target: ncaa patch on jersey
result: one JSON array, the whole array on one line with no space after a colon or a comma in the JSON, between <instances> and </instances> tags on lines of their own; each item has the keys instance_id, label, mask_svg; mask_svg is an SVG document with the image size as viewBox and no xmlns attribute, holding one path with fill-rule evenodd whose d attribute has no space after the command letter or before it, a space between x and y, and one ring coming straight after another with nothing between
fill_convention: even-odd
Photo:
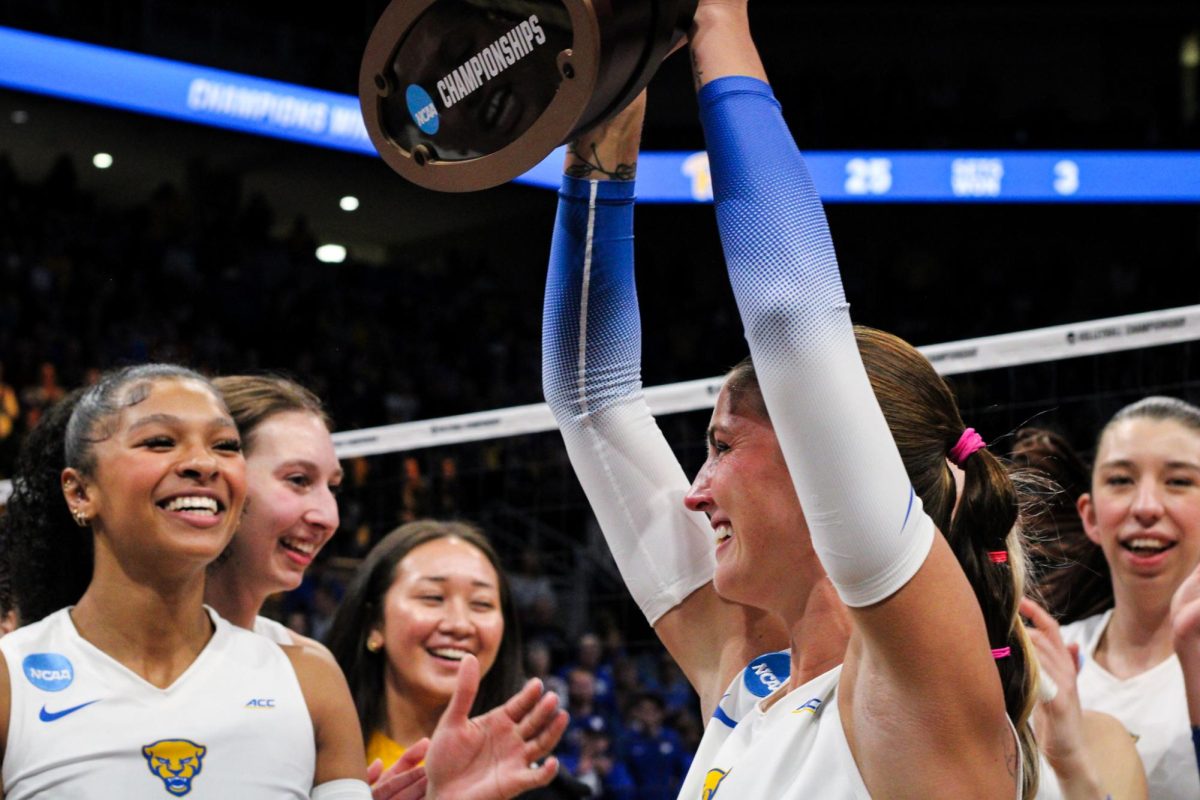
<instances>
[{"instance_id":1,"label":"ncaa patch on jersey","mask_svg":"<svg viewBox=\"0 0 1200 800\"><path fill-rule=\"evenodd\" d=\"M65 656L55 653L36 653L25 657L22 664L24 674L31 684L42 691L53 692L61 691L69 687L73 681L74 673L72 664Z\"/></svg>"},{"instance_id":2,"label":"ncaa patch on jersey","mask_svg":"<svg viewBox=\"0 0 1200 800\"><path fill-rule=\"evenodd\" d=\"M746 688L754 695L758 697L766 697L785 683L790 676L790 656L784 652L768 653L757 658L748 665L744 672L743 680Z\"/></svg>"}]
</instances>

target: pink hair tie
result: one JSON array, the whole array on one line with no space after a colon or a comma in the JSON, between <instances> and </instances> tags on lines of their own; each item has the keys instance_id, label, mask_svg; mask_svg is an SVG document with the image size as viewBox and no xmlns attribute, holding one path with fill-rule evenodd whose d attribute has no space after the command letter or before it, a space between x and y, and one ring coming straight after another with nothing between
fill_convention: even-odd
<instances>
[{"instance_id":1,"label":"pink hair tie","mask_svg":"<svg viewBox=\"0 0 1200 800\"><path fill-rule=\"evenodd\" d=\"M988 556L991 561L996 564L1000 564L1007 563L1008 559L1007 551L1002 550L1000 551L994 551L988 552Z\"/></svg>"},{"instance_id":2,"label":"pink hair tie","mask_svg":"<svg viewBox=\"0 0 1200 800\"><path fill-rule=\"evenodd\" d=\"M950 450L948 457L952 463L961 468L968 457L979 450L986 447L986 443L974 428L967 428L961 436L957 444Z\"/></svg>"},{"instance_id":3,"label":"pink hair tie","mask_svg":"<svg viewBox=\"0 0 1200 800\"><path fill-rule=\"evenodd\" d=\"M1011 647L1002 647L1004 648L992 649L992 657L997 660L1011 656Z\"/></svg>"}]
</instances>

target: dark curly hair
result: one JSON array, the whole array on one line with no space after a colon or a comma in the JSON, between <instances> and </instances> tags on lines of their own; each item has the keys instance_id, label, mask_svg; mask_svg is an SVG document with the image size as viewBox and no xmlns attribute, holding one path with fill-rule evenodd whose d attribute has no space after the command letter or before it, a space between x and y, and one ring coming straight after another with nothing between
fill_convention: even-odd
<instances>
[{"instance_id":1,"label":"dark curly hair","mask_svg":"<svg viewBox=\"0 0 1200 800\"><path fill-rule=\"evenodd\" d=\"M95 470L95 445L111 435L107 427L113 416L125 408L141 403L148 395L151 384L162 379L192 379L209 386L218 402L222 399L209 380L193 370L169 364L150 364L121 368L104 373L95 385L73 391L49 409L22 443L2 533L11 564L21 568L12 570L12 594L23 625L35 622L61 608L77 603L93 576L93 541L91 531L77 527L64 500L61 479L64 468L72 467L89 476Z\"/></svg>"},{"instance_id":2,"label":"dark curly hair","mask_svg":"<svg viewBox=\"0 0 1200 800\"><path fill-rule=\"evenodd\" d=\"M17 460L12 492L3 521L3 536L8 563L22 567L11 571L12 604L18 609L23 623L36 622L54 611L78 601L91 578L93 546L91 532L78 527L72 519L62 494L61 475L66 466L64 443L68 422L84 390L75 390L46 410L37 424L23 440Z\"/></svg>"}]
</instances>

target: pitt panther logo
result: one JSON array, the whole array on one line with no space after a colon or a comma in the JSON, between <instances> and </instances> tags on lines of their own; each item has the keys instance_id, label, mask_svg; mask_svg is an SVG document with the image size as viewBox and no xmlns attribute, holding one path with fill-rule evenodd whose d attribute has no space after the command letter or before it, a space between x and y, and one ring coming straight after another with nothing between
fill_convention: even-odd
<instances>
[{"instance_id":1,"label":"pitt panther logo","mask_svg":"<svg viewBox=\"0 0 1200 800\"><path fill-rule=\"evenodd\" d=\"M206 747L184 739L162 740L143 747L142 751L151 772L163 780L166 790L172 795L178 797L188 794L192 788L192 781L201 771L203 759L207 752Z\"/></svg>"},{"instance_id":2,"label":"pitt panther logo","mask_svg":"<svg viewBox=\"0 0 1200 800\"><path fill-rule=\"evenodd\" d=\"M702 791L701 800L714 800L721 784L731 771L725 771L718 769L710 769L706 775Z\"/></svg>"}]
</instances>

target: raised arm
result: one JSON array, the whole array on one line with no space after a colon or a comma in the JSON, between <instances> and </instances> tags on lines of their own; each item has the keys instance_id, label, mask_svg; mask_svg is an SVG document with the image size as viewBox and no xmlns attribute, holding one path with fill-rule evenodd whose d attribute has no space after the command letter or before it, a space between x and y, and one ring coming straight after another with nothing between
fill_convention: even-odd
<instances>
[{"instance_id":1,"label":"raised arm","mask_svg":"<svg viewBox=\"0 0 1200 800\"><path fill-rule=\"evenodd\" d=\"M801 504L817 555L856 623L842 677L839 700L850 741L869 789L891 797L900 785L907 796L1011 796L1018 761L984 621L972 589L951 550L922 509L873 392L859 354L823 209L806 167L768 85L751 41L745 2L702 2L693 33L693 57L712 172L717 216L728 269L763 396Z\"/></svg>"},{"instance_id":2,"label":"raised arm","mask_svg":"<svg viewBox=\"0 0 1200 800\"><path fill-rule=\"evenodd\" d=\"M690 484L645 403L640 377L641 333L633 266L633 185L645 100L644 94L620 115L573 144L567 159L547 279L543 334L543 384L545 396L558 421L572 463L629 590L700 696L704 714L711 713L732 676L757 654L786 646L786 635L764 613L721 601L712 589L714 538L705 516L685 511L682 499Z\"/></svg>"}]
</instances>

